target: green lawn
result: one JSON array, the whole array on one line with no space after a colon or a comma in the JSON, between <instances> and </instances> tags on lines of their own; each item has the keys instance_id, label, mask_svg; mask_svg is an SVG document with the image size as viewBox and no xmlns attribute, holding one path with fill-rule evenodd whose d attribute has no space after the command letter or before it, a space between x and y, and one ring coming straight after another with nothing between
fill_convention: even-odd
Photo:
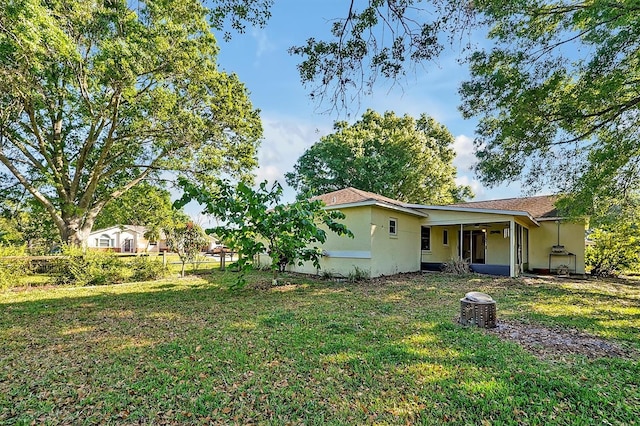
<instances>
[{"instance_id":1,"label":"green lawn","mask_svg":"<svg viewBox=\"0 0 640 426\"><path fill-rule=\"evenodd\" d=\"M472 289L490 293L498 303L498 319L555 329L575 329L603 339L636 354L640 351L640 284L636 282L514 280L425 274L357 284L319 281L297 277L284 277L288 285L268 290L254 289L232 292L225 289L235 274L216 272L212 276L89 288L37 289L0 293L0 424L139 424L207 424L211 423L262 424L542 424L638 424L640 420L640 366L637 356L596 358L562 353L552 358L540 358L520 346L481 329L460 327L453 321L459 310L459 299ZM256 273L249 279L267 282L270 276Z\"/></svg>"}]
</instances>

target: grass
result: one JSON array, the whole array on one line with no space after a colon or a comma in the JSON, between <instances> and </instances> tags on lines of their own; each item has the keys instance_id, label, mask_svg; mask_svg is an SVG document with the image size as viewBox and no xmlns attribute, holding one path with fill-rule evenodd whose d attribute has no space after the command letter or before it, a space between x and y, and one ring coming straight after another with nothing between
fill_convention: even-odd
<instances>
[{"instance_id":1,"label":"grass","mask_svg":"<svg viewBox=\"0 0 640 426\"><path fill-rule=\"evenodd\" d=\"M540 360L517 345L477 328L462 328L454 323L461 297L472 289L487 292L497 300L499 318L577 329L640 350L640 284L606 281L524 281L473 276L458 277L436 274L392 278L384 282L354 284L318 281L294 276L284 278L288 285L268 290L247 289L236 293L226 289L235 274L216 272L209 276L102 287L42 289L0 293L0 424L140 424L249 424L551 424L638 424L640 411L640 367L637 359L603 358L592 360L576 355L553 361ZM271 280L258 272L249 278L254 281Z\"/></svg>"}]
</instances>

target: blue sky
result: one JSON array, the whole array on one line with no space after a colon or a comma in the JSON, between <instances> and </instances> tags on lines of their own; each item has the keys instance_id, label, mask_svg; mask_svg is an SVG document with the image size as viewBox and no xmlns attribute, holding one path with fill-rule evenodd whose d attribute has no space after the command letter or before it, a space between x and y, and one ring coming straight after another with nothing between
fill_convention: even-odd
<instances>
[{"instance_id":1,"label":"blue sky","mask_svg":"<svg viewBox=\"0 0 640 426\"><path fill-rule=\"evenodd\" d=\"M287 49L293 45L302 45L308 37L327 38L330 20L346 15L349 3L343 0L276 0L272 10L272 16L266 28L248 28L246 34L235 34L229 43L219 38L220 50L219 61L220 69L237 74L249 89L254 106L260 109L265 134L259 153L259 167L256 172L258 182L266 179L270 181L278 180L285 188L285 202L293 200L295 192L284 183L284 173L293 170L293 166L301 154L322 136L331 133L334 120L346 118L335 113L330 115L321 113L323 109L309 99L307 90L301 84L296 66L301 58L288 55ZM458 182L470 185L476 195L475 200L515 197L523 195L519 184L490 188L483 187L469 169L475 160L472 149L475 121L463 119L457 108L460 103L458 87L468 74L466 65L458 63L458 53L449 52L436 62L419 66L399 84L393 85L380 81L372 96L362 98L360 103L353 105L351 118L346 121L354 122L368 107L380 112L393 111L398 115L409 114L416 117L424 112L446 125L456 139L455 148L457 155L454 163L458 171Z\"/></svg>"}]
</instances>

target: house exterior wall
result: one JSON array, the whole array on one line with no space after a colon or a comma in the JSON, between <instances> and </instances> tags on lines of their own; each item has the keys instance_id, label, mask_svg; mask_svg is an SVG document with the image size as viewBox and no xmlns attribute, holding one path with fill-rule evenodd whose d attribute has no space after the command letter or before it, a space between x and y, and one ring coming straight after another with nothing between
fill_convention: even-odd
<instances>
[{"instance_id":1,"label":"house exterior wall","mask_svg":"<svg viewBox=\"0 0 640 426\"><path fill-rule=\"evenodd\" d=\"M553 246L558 244L558 225L553 221L541 221L540 227L530 228L530 236L529 269L534 270L545 270L549 269L549 254ZM563 222L560 225L560 244L565 246L566 251L576 254L576 273L581 274L585 273L584 261L585 245L584 241L585 235L585 222L579 222L571 223ZM553 256L551 268L553 269L562 264L570 264L573 268L573 259L570 261L568 257Z\"/></svg>"},{"instance_id":2,"label":"house exterior wall","mask_svg":"<svg viewBox=\"0 0 640 426\"><path fill-rule=\"evenodd\" d=\"M343 208L346 217L343 223L355 234L353 239L327 231L327 240L322 247L327 254L320 259L320 271L307 261L303 266L293 265L289 266L290 271L312 274L323 273L346 277L357 269L372 277L419 271L423 263L435 265L457 258L459 254L460 225L466 225L465 231L470 229L469 225L487 223L486 232L486 265L496 265L509 266L511 257L510 244L515 235L505 238L504 229L510 229L511 220L529 230L523 234L523 261L529 270L549 269L549 255L552 246L557 244L557 224L553 221L539 221L539 227L526 218L501 214L434 210L422 211L429 214L427 218L373 205ZM584 222L573 223L561 223L560 242L570 252L576 254L576 273L584 274ZM421 226L431 227L431 250L421 251ZM389 218L396 219L397 235L389 235ZM552 267L568 263L568 259L559 257L552 260ZM261 255L260 264L270 264L269 256ZM448 230L448 245L443 244L443 230Z\"/></svg>"},{"instance_id":3,"label":"house exterior wall","mask_svg":"<svg viewBox=\"0 0 640 426\"><path fill-rule=\"evenodd\" d=\"M408 272L415 272L420 270L420 243L421 221L419 216L411 215L395 210L373 207L371 217L371 250L372 254L371 263L371 277ZM391 218L396 219L397 229L395 235L390 235L389 222Z\"/></svg>"},{"instance_id":4,"label":"house exterior wall","mask_svg":"<svg viewBox=\"0 0 640 426\"><path fill-rule=\"evenodd\" d=\"M328 233L326 241L321 248L328 254L320 259L320 271L310 262L304 262L303 266L295 265L288 266L289 271L309 274L326 273L336 276L342 276L346 277L357 268L371 277L371 263L372 253L371 249L372 231L371 206L361 206L343 210L347 217L342 221L353 234L354 238L339 235L329 230L323 224L322 228ZM265 254L260 254L259 259L260 265L271 265L271 259Z\"/></svg>"},{"instance_id":5,"label":"house exterior wall","mask_svg":"<svg viewBox=\"0 0 640 426\"><path fill-rule=\"evenodd\" d=\"M450 226L432 226L423 219L421 226L426 226L431 228L431 250L421 250L421 262L432 263L444 263L450 260L458 257L458 235L460 227ZM446 246L443 241L443 230L448 230L448 243Z\"/></svg>"},{"instance_id":6,"label":"house exterior wall","mask_svg":"<svg viewBox=\"0 0 640 426\"><path fill-rule=\"evenodd\" d=\"M485 264L490 265L509 265L509 246L510 238L504 238L503 229L508 228L513 216L502 214L441 210L426 210L430 217L422 222L427 226L432 226L432 250L428 252L422 251L422 261L429 263L444 263L459 256L460 225L469 225L485 223L495 224L491 227L487 227L486 242L486 255ZM442 245L442 234L441 229L448 229L449 235L449 243L448 247ZM492 230L501 232L491 234ZM469 230L468 226L465 231Z\"/></svg>"},{"instance_id":7,"label":"house exterior wall","mask_svg":"<svg viewBox=\"0 0 640 426\"><path fill-rule=\"evenodd\" d=\"M504 238L503 227L495 228L489 228L486 236L487 240L487 246L486 263L493 265L509 265L510 259L510 237ZM499 233L492 234L491 231L499 231ZM508 229L508 224L504 226Z\"/></svg>"},{"instance_id":8,"label":"house exterior wall","mask_svg":"<svg viewBox=\"0 0 640 426\"><path fill-rule=\"evenodd\" d=\"M157 251L159 247L156 245L150 246L148 241L141 234L129 229L122 229L119 227L113 227L105 229L97 230L91 233L87 240L87 248L101 250L119 252L125 252L125 241L128 239L132 240L132 247L131 252L137 253L151 251ZM99 240L105 235L109 236L113 245L108 248L100 247Z\"/></svg>"}]
</instances>

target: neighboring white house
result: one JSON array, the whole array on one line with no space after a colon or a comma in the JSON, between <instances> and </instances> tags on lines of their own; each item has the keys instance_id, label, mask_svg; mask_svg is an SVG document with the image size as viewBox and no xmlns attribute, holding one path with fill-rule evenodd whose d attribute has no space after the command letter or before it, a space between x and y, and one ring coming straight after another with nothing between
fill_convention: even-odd
<instances>
[{"instance_id":1,"label":"neighboring white house","mask_svg":"<svg viewBox=\"0 0 640 426\"><path fill-rule=\"evenodd\" d=\"M96 230L91 232L87 241L87 248L92 249L125 253L144 253L168 251L165 236L161 231L159 241L151 241L145 238L145 234L148 230L145 226L133 225L118 225L107 228ZM202 251L211 252L220 245L215 236L209 236L209 241L207 245L203 247Z\"/></svg>"},{"instance_id":2,"label":"neighboring white house","mask_svg":"<svg viewBox=\"0 0 640 426\"><path fill-rule=\"evenodd\" d=\"M147 228L143 226L129 225L118 225L107 228L98 230L91 232L87 241L87 248L126 253L158 252L166 250L166 244L163 237L158 241L150 241L145 238Z\"/></svg>"}]
</instances>

